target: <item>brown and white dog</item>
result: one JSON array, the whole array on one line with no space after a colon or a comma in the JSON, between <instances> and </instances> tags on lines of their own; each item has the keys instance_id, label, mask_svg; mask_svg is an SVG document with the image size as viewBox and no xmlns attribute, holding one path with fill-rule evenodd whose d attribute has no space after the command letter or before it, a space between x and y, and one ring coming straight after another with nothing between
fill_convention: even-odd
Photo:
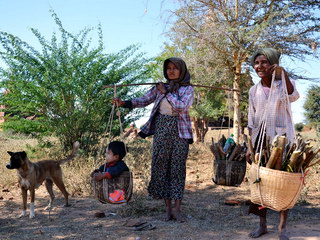
<instances>
[{"instance_id":1,"label":"brown and white dog","mask_svg":"<svg viewBox=\"0 0 320 240\"><path fill-rule=\"evenodd\" d=\"M70 155L64 159L58 161L52 160L47 160L36 162L31 162L28 158L26 152L12 152L8 151L8 153L11 157L10 162L6 167L9 169L17 169L17 173L19 178L19 183L21 188L23 201L23 209L20 217L26 216L27 202L27 191L29 190L31 199L30 206L30 219L35 217L34 205L35 195L35 189L38 188L45 180L45 185L47 190L50 195L50 200L49 205L46 207L51 209L53 201L55 197L53 191L53 183L55 183L60 190L64 196L65 200L65 206L70 206L68 200L68 193L63 182L62 170L60 165L69 161L73 159L78 151L80 145L78 141L73 144L73 149L71 155Z\"/></svg>"}]
</instances>

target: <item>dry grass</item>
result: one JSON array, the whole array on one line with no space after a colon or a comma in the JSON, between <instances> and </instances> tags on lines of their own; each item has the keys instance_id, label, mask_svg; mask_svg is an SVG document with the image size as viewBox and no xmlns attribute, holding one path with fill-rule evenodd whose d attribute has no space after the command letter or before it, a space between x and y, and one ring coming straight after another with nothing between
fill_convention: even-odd
<instances>
[{"instance_id":1,"label":"dry grass","mask_svg":"<svg viewBox=\"0 0 320 240\"><path fill-rule=\"evenodd\" d=\"M8 171L5 166L9 158L7 151L26 151L29 157L32 161L36 161L44 159L58 159L62 157L62 149L57 142L49 148L40 147L36 139L29 138L22 135L8 135L0 131L0 141L1 145L0 156L1 161L0 170L3 174L0 175L0 182L4 187L16 183L15 171ZM197 188L206 180L212 178L212 155L209 149L212 137L216 142L223 133L226 137L233 131L224 129L222 130L210 130L205 137L205 143L197 143L190 145L190 151L187 163L187 176L186 189L193 187ZM150 140L137 139L127 143L128 149L128 153L125 160L129 167L134 172L134 192L145 195L147 194L147 185L150 179L151 156L152 148L152 144ZM86 157L80 156L71 162L63 166L64 177L66 186L72 196L87 196L92 194L89 175L92 170L103 164L104 160L91 157ZM320 183L318 173L320 168L316 167L310 171L309 180L314 183L311 188L320 189ZM300 133L305 138L317 139L314 131ZM312 143L314 147L320 147L320 140ZM306 187L304 193L309 190L311 187ZM54 138L49 140L54 143Z\"/></svg>"},{"instance_id":2,"label":"dry grass","mask_svg":"<svg viewBox=\"0 0 320 240\"><path fill-rule=\"evenodd\" d=\"M58 159L62 157L62 149L57 142L49 148L40 147L36 139L29 138L22 135L8 135L0 131L0 141L1 145L0 156L0 170L2 173L0 176L0 182L4 187L16 183L15 171L9 171L5 166L9 159L8 151L26 151L31 161L36 161L44 159ZM223 133L226 136L233 131L223 130L210 130L205 137L205 143L197 143L190 145L190 151L187 163L187 176L186 189L193 187L198 187L206 180L212 178L212 156L209 147L212 137L216 142ZM150 140L137 139L127 143L128 149L128 153L125 160L129 167L134 172L134 192L146 195L146 190L150 177L152 144ZM103 163L104 159L96 159L92 157L83 157L81 155L70 163L63 166L64 175L66 186L72 196L87 196L91 194L91 189L89 176L91 171ZM313 182L312 188L320 189L320 181L315 181L319 178L318 173L320 168L316 167L310 171L309 180ZM305 138L317 139L314 131L300 133ZM320 140L312 143L314 147L320 147ZM54 143L54 138L49 140ZM306 187L305 192L310 188Z\"/></svg>"}]
</instances>

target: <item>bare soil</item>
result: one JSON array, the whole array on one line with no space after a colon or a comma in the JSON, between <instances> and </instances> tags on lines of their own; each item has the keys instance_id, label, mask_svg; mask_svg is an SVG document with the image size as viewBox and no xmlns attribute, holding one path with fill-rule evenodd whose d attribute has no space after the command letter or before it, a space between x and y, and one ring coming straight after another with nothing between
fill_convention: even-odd
<instances>
[{"instance_id":1,"label":"bare soil","mask_svg":"<svg viewBox=\"0 0 320 240\"><path fill-rule=\"evenodd\" d=\"M62 207L64 200L61 193L55 188L56 197L55 206L50 212L45 209L50 197L42 185L36 192L36 200L35 204L36 216L33 220L27 217L17 218L21 212L21 197L20 191L16 183L9 185L0 182L0 239L20 240L25 239L113 239L134 240L159 239L163 240L186 239L242 240L249 239L248 233L258 226L259 220L257 216L247 214L248 208L246 204L250 197L250 192L247 179L238 187L230 187L217 185L212 182L212 155L196 145L191 148L188 164L186 189L182 207L187 221L183 223L172 221L166 222L162 220L164 213L164 205L162 201L148 198L146 193L134 193L133 199L128 204L120 205L102 204L91 196L71 196L71 207ZM297 204L289 213L287 229L291 240L320 240L320 196L319 187L320 183L319 168L307 179L306 185ZM268 233L260 237L261 240L272 240L277 239L277 225L279 221L279 213L269 210L268 215ZM128 226L133 221L149 222L156 228L138 231L132 226ZM226 205L225 200L238 200L241 204L233 206ZM105 212L105 217L99 218L94 215L98 212ZM1 164L5 164L7 160L0 159Z\"/></svg>"}]
</instances>

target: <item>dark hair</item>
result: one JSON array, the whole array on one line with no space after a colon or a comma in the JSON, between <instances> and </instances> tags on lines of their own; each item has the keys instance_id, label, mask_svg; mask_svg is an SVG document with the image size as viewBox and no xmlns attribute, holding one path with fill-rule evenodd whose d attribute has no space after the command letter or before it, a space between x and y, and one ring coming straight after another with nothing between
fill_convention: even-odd
<instances>
[{"instance_id":1,"label":"dark hair","mask_svg":"<svg viewBox=\"0 0 320 240\"><path fill-rule=\"evenodd\" d=\"M124 143L120 141L113 141L111 142L110 142L107 149L111 151L115 155L119 155L119 160L121 160L125 157L126 153L126 148Z\"/></svg>"}]
</instances>

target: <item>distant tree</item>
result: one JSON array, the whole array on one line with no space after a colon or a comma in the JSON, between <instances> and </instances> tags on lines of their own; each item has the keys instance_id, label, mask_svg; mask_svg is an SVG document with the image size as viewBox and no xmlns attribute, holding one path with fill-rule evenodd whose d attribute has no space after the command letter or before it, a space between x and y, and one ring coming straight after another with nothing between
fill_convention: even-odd
<instances>
[{"instance_id":1,"label":"distant tree","mask_svg":"<svg viewBox=\"0 0 320 240\"><path fill-rule=\"evenodd\" d=\"M139 46L132 45L117 53L109 54L104 53L103 38L101 27L97 27L98 37L98 42L97 46L92 46L89 34L93 29L85 29L74 35L64 29L62 23L54 11L51 11L53 18L59 29L60 34L59 38L54 32L49 42L44 38L39 31L33 28L31 30L41 45L41 51L37 50L27 43L15 36L6 32L0 32L0 56L7 68L0 68L0 88L8 89L10 93L0 96L0 104L6 105L6 112L18 119L36 115L37 127L48 131L56 135L63 145L67 148L76 140L80 140L83 148L89 152L93 150L101 135L105 133L112 106L111 100L114 95L114 88L104 88L103 85L123 84L142 82L150 77L149 60L145 58L143 54L138 52ZM127 88L116 89L118 97L127 98L136 96L140 92ZM128 123L142 115L139 111L121 118L124 124ZM113 125L113 130L119 134L119 123L116 119ZM12 126L12 120L8 124Z\"/></svg>"},{"instance_id":2,"label":"distant tree","mask_svg":"<svg viewBox=\"0 0 320 240\"><path fill-rule=\"evenodd\" d=\"M252 82L246 75L249 69L250 57L258 47L272 47L278 49L282 54L290 57L294 60L304 61L306 56L312 56L319 43L319 36L320 26L320 19L318 13L320 6L320 0L293 1L281 0L233 0L229 1L223 0L182 0L180 9L175 11L175 21L169 34L172 44L178 52L182 52L187 61L197 70L197 81L202 81L216 85L223 84L242 91L233 93L234 113L234 132L235 138L238 142L241 126L241 104L240 97L242 93L247 91ZM303 78L299 73L291 71L289 76ZM247 102L247 98L243 98L243 102Z\"/></svg>"},{"instance_id":3,"label":"distant tree","mask_svg":"<svg viewBox=\"0 0 320 240\"><path fill-rule=\"evenodd\" d=\"M295 130L299 132L301 132L303 130L304 124L300 122L301 123L297 123L293 126L295 126Z\"/></svg>"},{"instance_id":4,"label":"distant tree","mask_svg":"<svg viewBox=\"0 0 320 240\"><path fill-rule=\"evenodd\" d=\"M308 122L315 126L317 130L317 132L320 138L320 93L320 86L313 85L315 86L310 87L307 93L307 97L303 107L304 107L305 111L305 115Z\"/></svg>"}]
</instances>

